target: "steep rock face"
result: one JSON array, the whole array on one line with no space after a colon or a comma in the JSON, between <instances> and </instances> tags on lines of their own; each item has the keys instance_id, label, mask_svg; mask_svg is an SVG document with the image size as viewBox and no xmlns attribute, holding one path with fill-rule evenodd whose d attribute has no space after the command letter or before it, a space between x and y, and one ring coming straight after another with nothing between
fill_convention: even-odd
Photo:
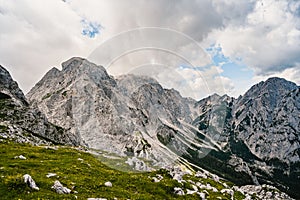
<instances>
[{"instance_id":1,"label":"steep rock face","mask_svg":"<svg viewBox=\"0 0 300 200\"><path fill-rule=\"evenodd\" d=\"M226 96L213 95L198 102L192 99L184 98L174 89L165 89L154 79L142 76L126 75L114 78L108 75L104 68L81 58L72 58L62 64L62 71L54 68L47 73L42 79L27 95L31 104L37 106L44 112L51 122L57 124L70 131L82 145L123 155L146 158L158 165L161 164L165 165L177 159L181 161L188 161L219 174L239 184L247 184L265 182L273 182L289 186L292 190L296 190L299 179L297 174L299 157L299 87L293 83L277 78L273 78L255 85L244 95L237 99Z\"/></svg>"},{"instance_id":2,"label":"steep rock face","mask_svg":"<svg viewBox=\"0 0 300 200\"><path fill-rule=\"evenodd\" d=\"M208 135L214 138L222 147L222 148L226 148L227 143L229 138L228 131L224 131L228 125L230 121L231 117L231 109L235 101L235 99L226 95L221 96L214 94L197 102L195 105L199 110L199 116L193 121L193 125L197 127L201 131L205 132Z\"/></svg>"},{"instance_id":3,"label":"steep rock face","mask_svg":"<svg viewBox=\"0 0 300 200\"><path fill-rule=\"evenodd\" d=\"M255 85L241 97L236 100L230 97L214 95L197 102L191 99L184 98L175 90L164 89L157 81L149 77L130 75L124 75L116 78L109 76L102 66L98 66L82 58L72 58L62 64L62 72L55 68L51 69L42 79L27 95L30 103L37 106L44 112L51 122L70 130L72 134L76 135L81 144L85 144L93 148L99 148L113 152L126 154L130 151L135 151L130 143L133 136L139 135L141 141L144 140L157 147L145 148L145 152L137 150L148 155L154 149L161 149L161 144L166 145L173 149L182 149L176 153L185 154L189 148L198 151L202 148L214 149L228 151L230 138L237 139L244 143L255 156L263 160L275 158L287 163L299 160L299 110L298 85L283 79L273 78ZM113 145L106 141L111 141Z\"/></svg>"},{"instance_id":4,"label":"steep rock face","mask_svg":"<svg viewBox=\"0 0 300 200\"><path fill-rule=\"evenodd\" d=\"M284 148L278 145L273 148L276 148L275 152L280 152L284 153L281 158L284 160L287 160L291 162L299 162L300 160L299 155L300 157L300 120L299 122L300 116L300 86L296 89L292 90L284 95L280 102L279 102L277 107L274 111L273 121L271 125L273 134L278 134L282 136L281 142L285 143L283 146Z\"/></svg>"},{"instance_id":5,"label":"steep rock face","mask_svg":"<svg viewBox=\"0 0 300 200\"><path fill-rule=\"evenodd\" d=\"M96 65L82 58L72 58L63 63L61 72L55 68L49 71L42 79L27 95L31 104L36 105L44 112L50 121L63 127L69 130L78 137L81 143L93 148L99 149L123 155L129 155L146 158L156 162L166 164L170 161L173 162L180 155L185 154L189 154L188 149L190 148L195 150L202 147L202 142L198 139L197 134L198 130L190 124L198 115L199 109L195 105L196 101L182 97L175 89L165 89L155 80L148 77L132 75L126 75L115 78L108 75L104 68ZM211 148L215 148L213 143L210 139L207 146Z\"/></svg>"},{"instance_id":6,"label":"steep rock face","mask_svg":"<svg viewBox=\"0 0 300 200\"><path fill-rule=\"evenodd\" d=\"M219 174L223 174L234 182L239 183L239 180L231 179L232 174L241 174L244 180L248 180L256 184L272 182L279 187L287 191L298 198L300 194L294 191L299 191L299 186L295 183L299 182L300 128L299 86L293 83L280 78L271 78L266 81L258 83L249 89L244 95L225 104L227 111L223 134L220 137L219 141L224 141L222 146L225 151L221 152L211 151L209 155L198 162L198 165L205 167ZM203 112L195 122L199 129L205 132L209 132L207 119L212 115L212 108L216 105L222 104L222 99L216 94L198 102ZM236 172L232 172L227 166L233 168ZM289 187L284 189L283 185ZM226 162L226 166L221 164Z\"/></svg>"},{"instance_id":7,"label":"steep rock face","mask_svg":"<svg viewBox=\"0 0 300 200\"><path fill-rule=\"evenodd\" d=\"M279 187L286 190L297 198L300 198L299 189L299 185L300 155L300 124L299 87L295 84L280 78L271 78L266 81L253 86L246 94L237 100L232 110L232 137L241 144L245 144L247 148L243 147L244 151L248 148L248 154L240 155L246 163L260 183L270 181L274 183ZM241 146L231 146L231 150L237 151L235 147L241 148ZM286 189L282 185L288 186Z\"/></svg>"},{"instance_id":8,"label":"steep rock face","mask_svg":"<svg viewBox=\"0 0 300 200\"><path fill-rule=\"evenodd\" d=\"M11 98L17 103L20 105L28 105L28 104L23 93L19 88L17 82L14 81L7 70L3 67L0 64L0 92L1 90L0 97L1 99L10 98Z\"/></svg>"},{"instance_id":9,"label":"steep rock face","mask_svg":"<svg viewBox=\"0 0 300 200\"><path fill-rule=\"evenodd\" d=\"M204 138L211 138L213 142L217 143L217 149L207 149L207 151L201 152L191 152L192 157L183 156L191 162L209 171L217 174L239 185L258 183L256 179L252 174L252 172L247 163L243 160L248 157L252 158L248 153L252 154L243 141L236 139L232 133L232 109L236 101L237 100L226 95L221 96L214 94L197 102L195 106L199 111L199 115L192 123L199 131L198 137L206 141L210 141Z\"/></svg>"},{"instance_id":10,"label":"steep rock face","mask_svg":"<svg viewBox=\"0 0 300 200\"><path fill-rule=\"evenodd\" d=\"M49 71L42 79L26 96L32 104L38 106L46 115L50 121L63 127L70 130L70 132L76 135L81 144L86 144L95 149L99 144L104 145L112 151L115 151L113 146L106 141L113 140L109 137L115 134L115 137L119 137L123 134L125 129L133 129L129 123L126 127L119 124L120 120L125 119L122 115L118 115L117 110L123 103L116 98L117 94L113 91L116 84L115 80L110 77L103 68L87 61L81 58L74 58L67 61L62 64L62 72L55 68ZM125 143L126 138L119 138ZM119 144L116 148L123 148ZM108 132L112 134L107 135ZM121 110L126 113L126 111Z\"/></svg>"},{"instance_id":11,"label":"steep rock face","mask_svg":"<svg viewBox=\"0 0 300 200\"><path fill-rule=\"evenodd\" d=\"M8 71L0 65L0 124L1 130L0 136L3 138L10 138L18 142L29 142L34 144L49 143L72 144L72 145L77 144L75 138L70 135L63 129L48 122L44 115L35 107L30 107L25 98L23 92L19 89L18 85L11 77Z\"/></svg>"},{"instance_id":12,"label":"steep rock face","mask_svg":"<svg viewBox=\"0 0 300 200\"><path fill-rule=\"evenodd\" d=\"M291 82L278 78L271 78L266 81L259 83L246 92L244 96L238 99L233 109L233 119L232 123L233 129L237 137L245 142L253 154L264 160L275 158L285 162L290 162L299 161L299 149L300 145L299 126L299 97L297 97L298 86Z\"/></svg>"}]
</instances>

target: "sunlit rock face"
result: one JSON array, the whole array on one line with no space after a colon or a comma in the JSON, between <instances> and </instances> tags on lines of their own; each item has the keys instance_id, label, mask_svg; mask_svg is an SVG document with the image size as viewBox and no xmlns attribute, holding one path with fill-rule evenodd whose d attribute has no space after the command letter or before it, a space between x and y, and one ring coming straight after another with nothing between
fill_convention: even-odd
<instances>
[{"instance_id":1,"label":"sunlit rock face","mask_svg":"<svg viewBox=\"0 0 300 200\"><path fill-rule=\"evenodd\" d=\"M19 142L28 142L34 144L60 144L77 145L79 144L76 137L64 129L53 124L49 122L45 116L39 111L37 107L31 106L27 103L26 99L23 93L18 86L17 82L14 81L7 70L0 65L0 124L1 128L0 135L1 137L10 139Z\"/></svg>"},{"instance_id":2,"label":"sunlit rock face","mask_svg":"<svg viewBox=\"0 0 300 200\"><path fill-rule=\"evenodd\" d=\"M299 87L294 83L278 78L271 78L254 86L237 100L231 97L214 95L197 102L189 98L184 98L174 89L165 89L155 80L146 76L126 75L115 78L107 74L104 68L81 58L74 57L63 63L61 71L55 68L51 69L36 85L27 95L28 101L44 112L51 122L70 130L82 143L91 147L124 154L130 153L158 157L159 152L154 152L162 145L168 145L179 151L182 155L193 141L181 141L175 138L179 135L185 136L182 140L187 140L189 133L193 140L200 138L190 129L195 128L203 132L212 140L208 142L212 148L226 149L231 131L235 138L243 141L254 155L261 159L267 159L276 158L285 162L294 162L299 161ZM138 140L145 140L148 144L143 146L138 141L135 147L126 143ZM208 126L214 127L215 131L209 131ZM189 128L186 124L194 126Z\"/></svg>"},{"instance_id":3,"label":"sunlit rock face","mask_svg":"<svg viewBox=\"0 0 300 200\"><path fill-rule=\"evenodd\" d=\"M99 149L123 155L133 155L139 157L143 157L155 161L164 165L175 160L178 154L186 153L186 149L192 144L186 140L185 136L180 140L175 138L179 135L184 136L188 130L182 122L190 124L198 114L198 112L194 105L196 101L182 97L175 89L165 89L155 80L149 77L132 75L125 75L115 78L107 74L106 70L102 66L98 66L82 58L72 58L62 64L62 71L55 68L51 69L35 86L27 95L27 97L31 104L36 106L44 112L51 122L63 127L78 137L82 144L92 148ZM175 152L167 148L159 141L165 137L169 137L168 144ZM169 136L165 136L165 133L160 130L166 128L172 132ZM190 131L193 138L196 135Z\"/></svg>"}]
</instances>

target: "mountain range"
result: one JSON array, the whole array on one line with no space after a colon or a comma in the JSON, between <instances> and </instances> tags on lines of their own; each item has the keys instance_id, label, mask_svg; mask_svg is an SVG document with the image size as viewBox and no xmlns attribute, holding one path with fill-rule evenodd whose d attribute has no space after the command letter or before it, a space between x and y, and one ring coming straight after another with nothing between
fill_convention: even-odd
<instances>
[{"instance_id":1,"label":"mountain range","mask_svg":"<svg viewBox=\"0 0 300 200\"><path fill-rule=\"evenodd\" d=\"M0 136L6 138L12 137L18 141L36 144L63 144L84 147L107 152L128 158L127 162L131 164L135 170L144 171L180 164L196 169L205 169L238 185L253 184L268 184L273 185L295 198L300 198L300 99L299 94L300 87L294 83L281 78L274 77L253 86L243 95L236 99L227 95L221 96L214 94L199 101L189 98L182 97L179 92L174 89L165 89L153 78L129 74L116 77L109 75L103 67L90 62L82 58L74 57L62 63L62 70L53 67L25 96L4 68L0 66L0 96L2 107L0 115L2 121L0 126L9 130L1 131Z\"/></svg>"}]
</instances>

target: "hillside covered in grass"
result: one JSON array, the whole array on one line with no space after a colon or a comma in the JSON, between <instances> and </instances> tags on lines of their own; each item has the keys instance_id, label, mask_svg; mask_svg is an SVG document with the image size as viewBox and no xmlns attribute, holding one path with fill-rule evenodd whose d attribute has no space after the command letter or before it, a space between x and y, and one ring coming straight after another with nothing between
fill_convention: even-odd
<instances>
[{"instance_id":1,"label":"hillside covered in grass","mask_svg":"<svg viewBox=\"0 0 300 200\"><path fill-rule=\"evenodd\" d=\"M0 193L1 199L74 199L101 198L99 197L110 199L116 198L121 199L173 199L171 198L185 199L186 197L174 194L174 187L185 187L189 188L190 184L186 183L182 185L171 177L165 170L160 170L155 172L143 173L135 173L121 172L110 168L103 164L95 157L88 153L65 147L33 146L26 144L19 144L2 140L0 144L1 153L0 162ZM58 194L51 188L55 180L59 180L63 185L73 190L70 194ZM23 181L23 174L30 174L40 189L39 191L35 191L29 188ZM210 195L212 199L218 195L224 199L230 199L229 194L213 193ZM160 182L154 182L151 177L155 177L158 173L164 177ZM107 187L103 184L108 181L112 182L112 187ZM54 173L58 175L53 177L47 178L47 173ZM26 160L20 159L15 157L23 154ZM198 199L200 195L194 194L189 196ZM212 185L216 184L219 189L222 185L210 181Z\"/></svg>"},{"instance_id":2,"label":"hillside covered in grass","mask_svg":"<svg viewBox=\"0 0 300 200\"><path fill-rule=\"evenodd\" d=\"M0 162L0 193L1 199L77 199L85 199L93 197L99 197L111 199L113 198L124 199L128 198L137 199L153 199L154 197L169 198L173 198L177 197L173 192L173 188L181 185L172 179L162 171L159 172L165 177L161 182L157 183L152 182L148 176L155 176L155 173L126 173L117 171L106 166L97 160L93 155L73 149L62 147L38 147L25 144L18 144L11 142L2 142L0 144L1 153ZM73 190L71 194L57 194L51 188L55 180L59 180L63 185ZM22 178L24 174L30 174L40 189L39 191L33 191L24 183ZM21 153L27 160L15 159L15 156L19 156ZM112 182L112 187L103 186L106 181ZM55 173L57 176L46 178L47 173Z\"/></svg>"},{"instance_id":3,"label":"hillside covered in grass","mask_svg":"<svg viewBox=\"0 0 300 200\"><path fill-rule=\"evenodd\" d=\"M247 196L252 199L256 198L258 194L253 194L245 193L230 183L223 180L215 180L209 177L189 175L184 175L182 180L178 181L166 170L159 170L145 173L129 172L122 172L108 167L101 162L96 156L74 148L59 146L34 146L27 144L21 144L3 139L1 139L0 146L0 193L1 199L86 199L91 198L122 199L203 199L232 199L243 199ZM59 180L63 185L71 190L71 194L58 194L51 188L56 180ZM35 181L40 190L37 191L30 188L24 183L23 175L30 174ZM270 191L274 194L280 192L273 188L265 188L265 192ZM184 195L176 194L174 188L180 188ZM107 181L112 182L112 187L104 186ZM50 173L57 174L51 177L46 177ZM27 159L19 159L20 154ZM157 180L160 176L162 179Z\"/></svg>"}]
</instances>

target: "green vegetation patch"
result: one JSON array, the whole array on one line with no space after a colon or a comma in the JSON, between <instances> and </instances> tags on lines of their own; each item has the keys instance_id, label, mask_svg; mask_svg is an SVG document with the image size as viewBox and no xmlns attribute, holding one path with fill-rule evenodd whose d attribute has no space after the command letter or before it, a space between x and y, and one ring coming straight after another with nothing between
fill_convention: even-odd
<instances>
[{"instance_id":1,"label":"green vegetation patch","mask_svg":"<svg viewBox=\"0 0 300 200\"><path fill-rule=\"evenodd\" d=\"M42 100L44 100L48 98L53 94L50 93L48 93L42 97Z\"/></svg>"},{"instance_id":2,"label":"green vegetation patch","mask_svg":"<svg viewBox=\"0 0 300 200\"><path fill-rule=\"evenodd\" d=\"M19 144L11 142L0 142L0 193L1 199L76 199L75 195L79 199L86 199L92 197L113 199L115 197L119 199L184 199L188 196L176 196L173 192L174 187L181 187L181 184L171 178L166 171L162 170L149 173L129 173L123 172L110 168L103 164L97 159L93 155L70 148L60 147L55 150L55 148L33 146L26 144ZM64 186L78 192L69 194L57 194L51 188L55 180L59 180ZM40 189L39 191L33 191L23 183L23 174L30 174ZM158 173L163 175L164 179L158 183L153 182L149 177L153 177ZM27 160L16 159L14 158L20 155L26 156ZM45 176L49 173L56 173L57 176L48 178ZM112 182L112 187L103 186L106 181Z\"/></svg>"},{"instance_id":3,"label":"green vegetation patch","mask_svg":"<svg viewBox=\"0 0 300 200\"><path fill-rule=\"evenodd\" d=\"M159 170L152 172L143 173L127 172L120 171L113 169L102 163L99 159L105 162L124 162L124 159L110 159L103 156L95 156L91 154L71 148L60 146L32 146L28 144L20 144L3 140L0 143L0 195L1 199L71 199L104 198L111 199L115 198L122 199L200 199L199 195L195 193L191 195L179 196L174 193L174 187L181 187L186 193L186 189L193 189L191 182L200 182L203 184L209 184L218 189L218 192L207 190L206 199L213 199L219 198L224 199L230 199L230 195L221 193L220 190L225 188L222 184L210 179L197 178L189 175L184 176L185 182L179 183L170 176L166 170ZM72 194L57 194L52 188L55 180L59 180L64 186L72 190ZM23 181L23 175L30 174L40 189L39 191L31 190ZM158 174L162 175L163 179L159 182L153 182L153 178ZM243 194L235 193L235 199L243 199ZM112 187L107 187L103 184L108 181L112 182ZM49 178L45 176L49 173L54 173L58 175ZM20 159L15 157L21 155L25 156L26 160ZM199 189L200 192L205 192L204 189Z\"/></svg>"}]
</instances>

